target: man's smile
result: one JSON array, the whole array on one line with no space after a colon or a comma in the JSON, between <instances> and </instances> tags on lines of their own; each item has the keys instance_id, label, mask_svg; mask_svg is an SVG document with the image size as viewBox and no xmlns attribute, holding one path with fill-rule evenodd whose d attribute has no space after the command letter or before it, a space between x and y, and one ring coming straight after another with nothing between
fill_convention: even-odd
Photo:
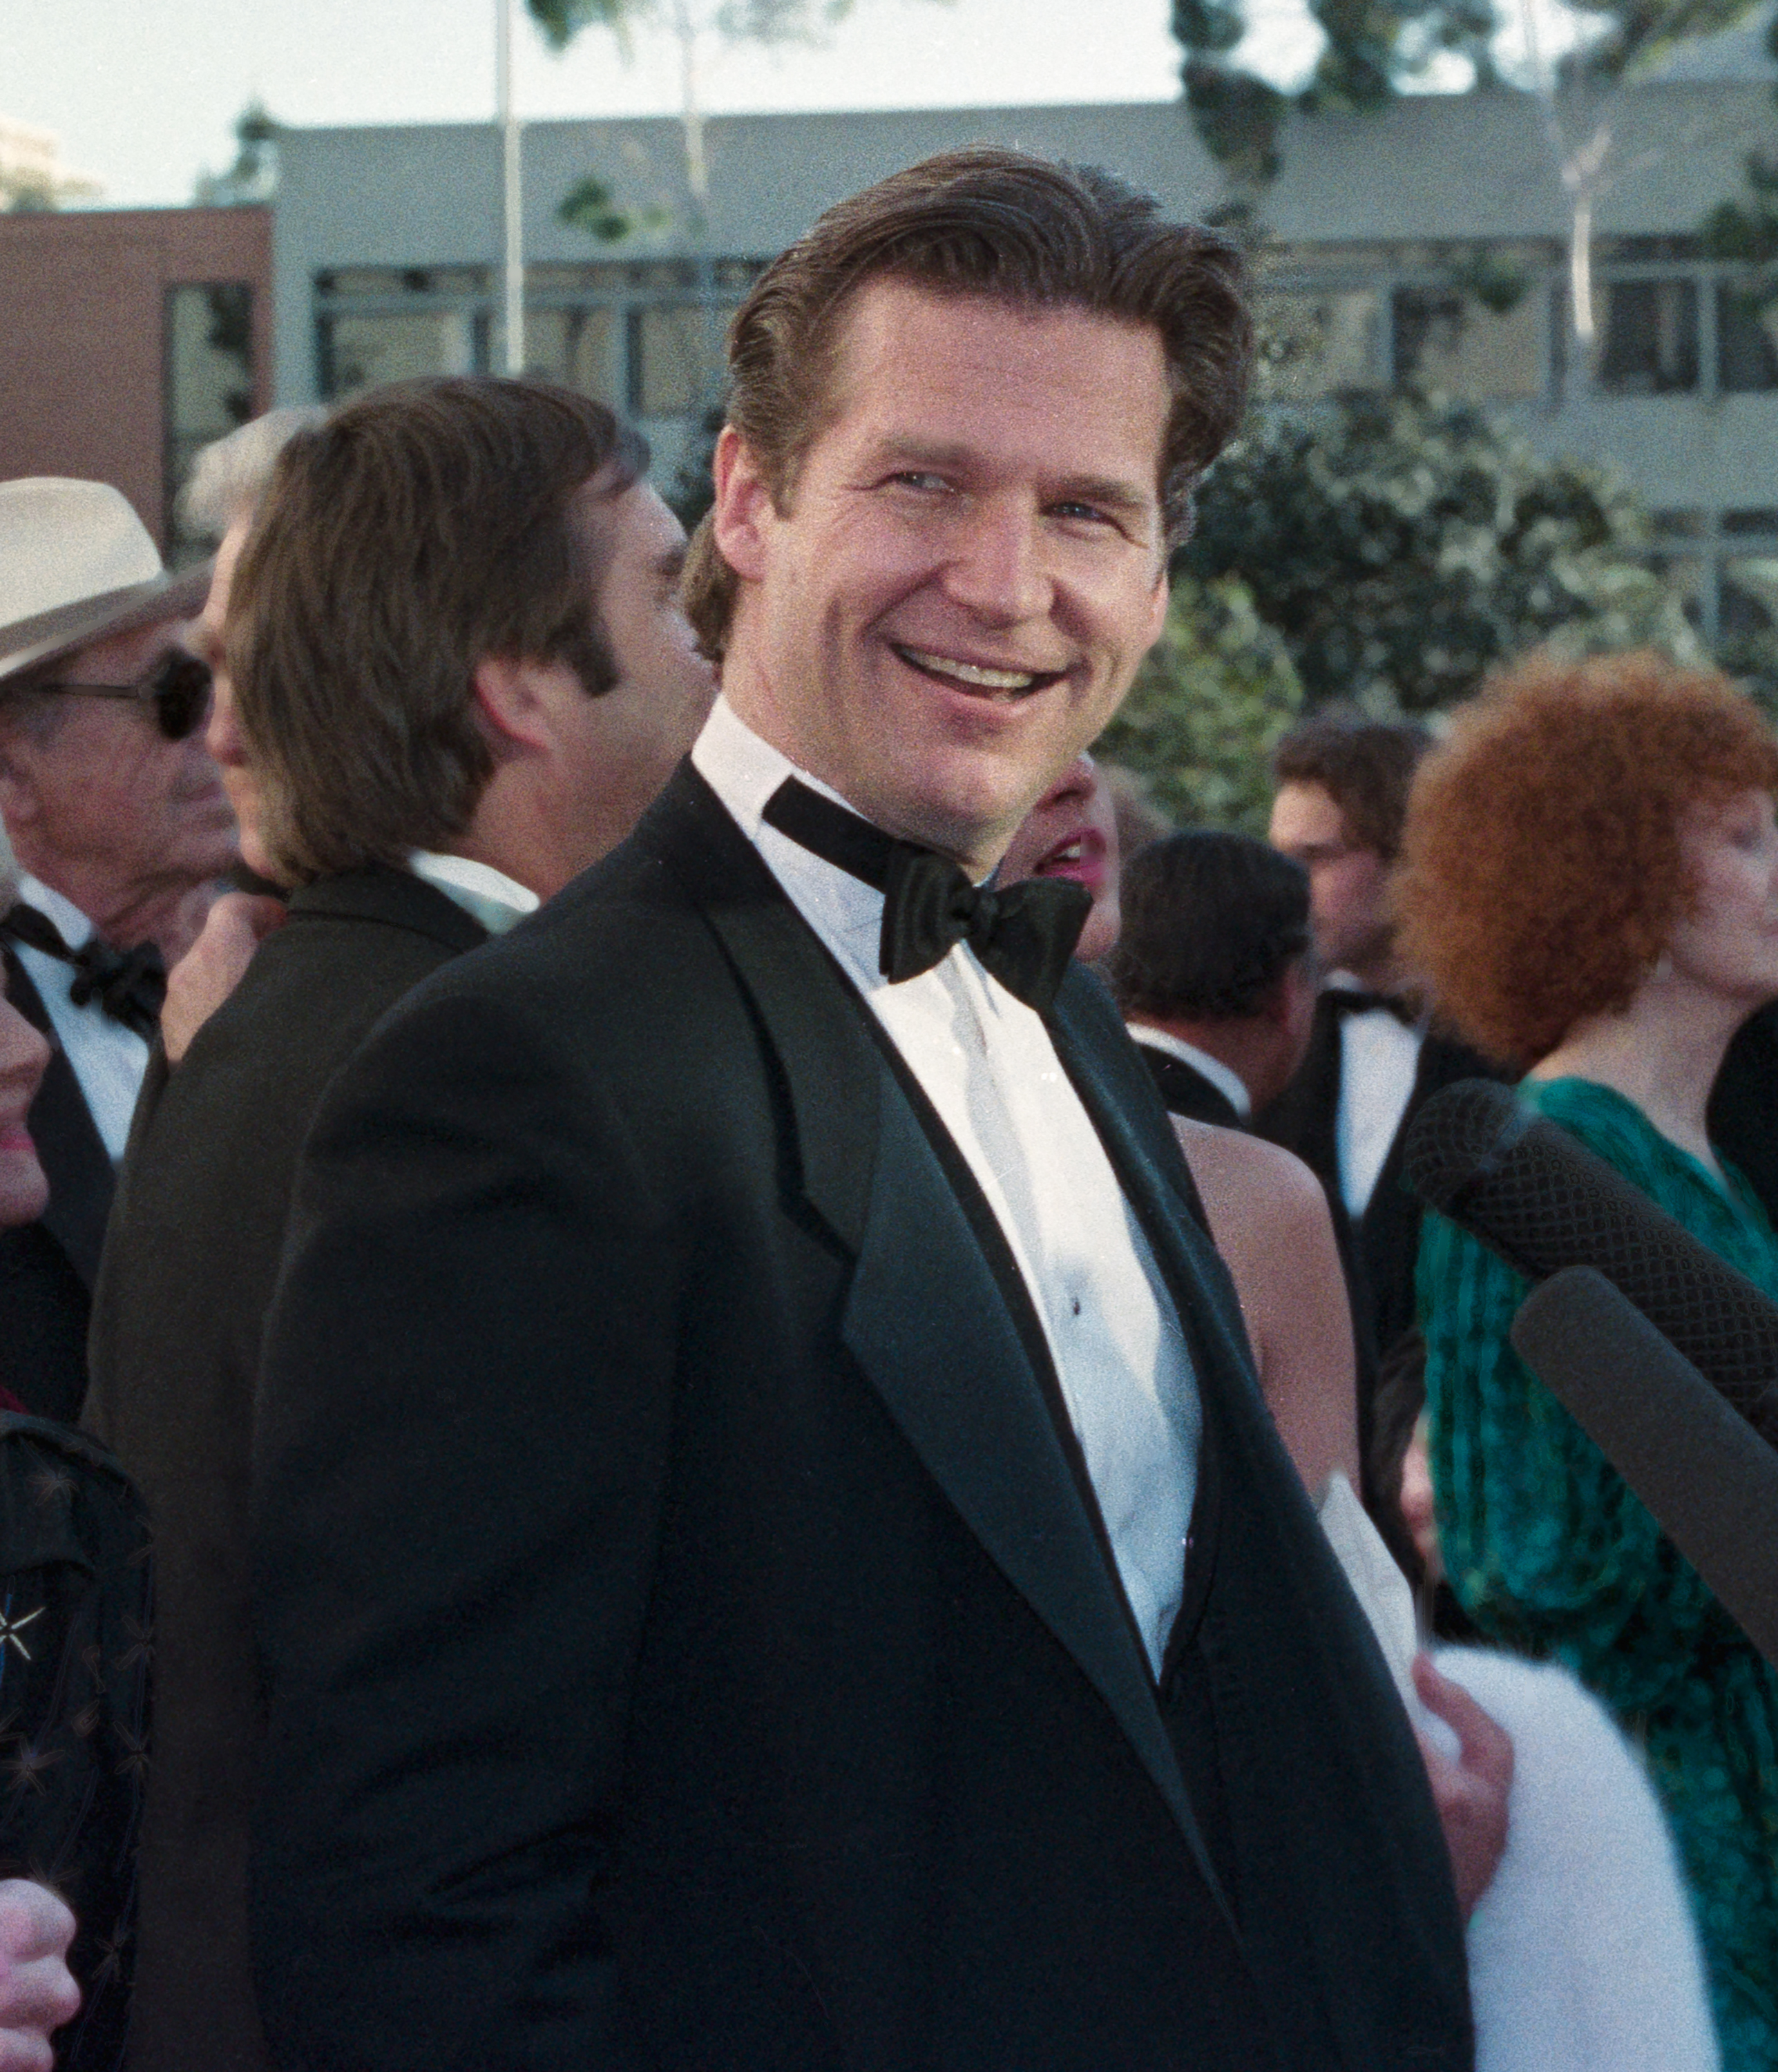
<instances>
[{"instance_id":1,"label":"man's smile","mask_svg":"<svg viewBox=\"0 0 1778 2072\"><path fill-rule=\"evenodd\" d=\"M912 648L891 640L893 652L912 668L948 686L973 694L998 700L1020 698L1054 684L1067 673L1065 670L1031 671L982 664Z\"/></svg>"}]
</instances>

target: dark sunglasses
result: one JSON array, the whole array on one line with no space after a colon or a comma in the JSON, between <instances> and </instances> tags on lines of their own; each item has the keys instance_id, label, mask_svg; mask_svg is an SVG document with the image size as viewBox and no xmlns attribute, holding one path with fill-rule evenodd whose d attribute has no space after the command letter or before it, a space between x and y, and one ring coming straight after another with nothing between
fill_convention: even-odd
<instances>
[{"instance_id":1,"label":"dark sunglasses","mask_svg":"<svg viewBox=\"0 0 1778 2072\"><path fill-rule=\"evenodd\" d=\"M189 738L207 720L212 701L212 678L209 666L185 651L171 651L149 672L133 683L119 686L58 681L38 687L45 693L90 696L129 701L142 705L152 703L160 733L171 742Z\"/></svg>"}]
</instances>

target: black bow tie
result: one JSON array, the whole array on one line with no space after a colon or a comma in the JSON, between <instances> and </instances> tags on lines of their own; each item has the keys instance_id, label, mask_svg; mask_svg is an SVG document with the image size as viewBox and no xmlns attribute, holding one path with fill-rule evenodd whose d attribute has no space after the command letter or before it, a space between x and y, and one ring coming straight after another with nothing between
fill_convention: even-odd
<instances>
[{"instance_id":1,"label":"black bow tie","mask_svg":"<svg viewBox=\"0 0 1778 2072\"><path fill-rule=\"evenodd\" d=\"M1026 880L1000 890L975 886L957 863L921 846L895 839L792 777L781 785L764 808L763 820L813 853L883 892L885 900L879 945L879 968L895 984L934 968L959 943L967 942L986 970L1019 999L1041 1013L1052 1002L1092 906L1091 893L1071 880Z\"/></svg>"},{"instance_id":2,"label":"black bow tie","mask_svg":"<svg viewBox=\"0 0 1778 2072\"><path fill-rule=\"evenodd\" d=\"M1420 1004L1412 997L1342 986L1330 986L1326 992L1336 1016L1343 1017L1380 1010L1388 1013L1411 1030L1418 1027L1421 1018Z\"/></svg>"},{"instance_id":3,"label":"black bow tie","mask_svg":"<svg viewBox=\"0 0 1778 2072\"><path fill-rule=\"evenodd\" d=\"M17 903L0 919L0 934L68 964L76 972L70 988L70 1001L78 1008L96 1001L102 1013L152 1042L166 993L166 975L160 952L153 943L142 943L129 950L117 950L93 935L79 951L71 950L52 922L35 908Z\"/></svg>"}]
</instances>

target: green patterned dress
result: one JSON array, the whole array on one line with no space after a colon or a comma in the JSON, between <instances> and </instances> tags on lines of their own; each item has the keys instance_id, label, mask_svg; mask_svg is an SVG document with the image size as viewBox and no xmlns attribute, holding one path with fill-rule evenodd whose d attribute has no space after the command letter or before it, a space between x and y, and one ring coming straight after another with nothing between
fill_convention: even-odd
<instances>
[{"instance_id":1,"label":"green patterned dress","mask_svg":"<svg viewBox=\"0 0 1778 2072\"><path fill-rule=\"evenodd\" d=\"M1427 1216L1419 1260L1419 1308L1426 1342L1432 1470L1443 1560L1455 1591L1485 1634L1508 1647L1565 1661L1642 1745L1692 1882L1727 2072L1778 2072L1778 1679L1595 1445L1512 1351L1507 1331L1529 1284L1444 1218ZM1727 1191L1700 1164L1657 1132L1632 1102L1600 1084L1567 1079L1525 1083L1521 1095L1611 1163L1713 1249L1778 1299L1778 1240L1752 1191L1731 1171Z\"/></svg>"}]
</instances>

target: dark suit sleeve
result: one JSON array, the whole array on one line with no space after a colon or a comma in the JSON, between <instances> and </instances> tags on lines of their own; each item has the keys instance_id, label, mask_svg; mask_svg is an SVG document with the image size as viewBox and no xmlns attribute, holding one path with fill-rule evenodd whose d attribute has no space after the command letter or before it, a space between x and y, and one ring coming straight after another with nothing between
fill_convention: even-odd
<instances>
[{"instance_id":1,"label":"dark suit sleeve","mask_svg":"<svg viewBox=\"0 0 1778 2072\"><path fill-rule=\"evenodd\" d=\"M307 1149L262 1373L255 1478L256 1594L270 1708L253 1873L256 1959L268 2038L286 2072L517 2072L634 2064L620 2037L611 1949L609 1832L631 1670L650 1577L669 1425L674 1305L682 1266L614 1105L545 1024L496 1001L433 987L407 1003L335 1083Z\"/></svg>"}]
</instances>

